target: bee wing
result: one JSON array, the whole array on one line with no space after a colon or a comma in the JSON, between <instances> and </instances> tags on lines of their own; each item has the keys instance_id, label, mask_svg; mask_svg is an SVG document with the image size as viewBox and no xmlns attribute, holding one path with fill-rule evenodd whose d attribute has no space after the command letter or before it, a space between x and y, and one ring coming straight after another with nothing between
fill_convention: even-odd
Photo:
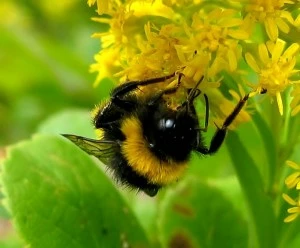
<instances>
[{"instance_id":1,"label":"bee wing","mask_svg":"<svg viewBox=\"0 0 300 248\"><path fill-rule=\"evenodd\" d=\"M102 162L107 165L109 162L109 160L114 153L115 149L119 146L118 142L114 141L104 140L97 140L84 137L75 135L67 134L62 134L62 137L63 136L71 141L80 148L87 153L96 157Z\"/></svg>"}]
</instances>

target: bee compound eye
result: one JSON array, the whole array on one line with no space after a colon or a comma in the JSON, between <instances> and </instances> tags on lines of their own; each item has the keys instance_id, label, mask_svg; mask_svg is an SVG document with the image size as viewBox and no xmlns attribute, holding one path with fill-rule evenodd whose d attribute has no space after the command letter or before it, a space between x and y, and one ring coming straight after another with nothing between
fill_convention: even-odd
<instances>
[{"instance_id":1,"label":"bee compound eye","mask_svg":"<svg viewBox=\"0 0 300 248\"><path fill-rule=\"evenodd\" d=\"M165 126L166 128L170 128L174 126L174 120L172 119L169 119L165 120Z\"/></svg>"},{"instance_id":2,"label":"bee compound eye","mask_svg":"<svg viewBox=\"0 0 300 248\"><path fill-rule=\"evenodd\" d=\"M162 118L164 119L160 119L158 123L158 127L160 130L164 130L172 128L176 127L175 126L175 120L173 119L168 119Z\"/></svg>"}]
</instances>

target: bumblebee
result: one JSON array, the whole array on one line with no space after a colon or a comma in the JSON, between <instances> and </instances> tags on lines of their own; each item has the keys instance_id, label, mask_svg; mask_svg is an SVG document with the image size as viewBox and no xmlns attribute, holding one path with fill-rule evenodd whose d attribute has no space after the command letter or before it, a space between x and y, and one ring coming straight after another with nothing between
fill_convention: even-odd
<instances>
[{"instance_id":1,"label":"bumblebee","mask_svg":"<svg viewBox=\"0 0 300 248\"><path fill-rule=\"evenodd\" d=\"M87 153L96 157L105 164L113 173L115 179L122 184L143 191L150 196L155 196L161 187L176 181L181 177L186 169L192 150L208 156L218 151L224 140L228 127L233 121L247 101L249 94L245 95L238 103L231 113L225 120L222 126L218 127L209 145L204 145L203 132L207 131L209 116L209 104L208 97L203 93L206 107L204 127L200 127L198 117L194 105L194 101L201 93L198 87L204 77L192 89L188 89L186 93L186 99L175 108L170 106L167 96L176 92L181 82L182 75L174 73L163 77L153 78L141 81L131 81L124 83L117 87L111 92L110 100L96 109L93 119L94 128L102 133L102 138L96 140L69 134L62 134ZM144 94L139 88L167 81L178 76L178 84L152 94Z\"/></svg>"}]
</instances>

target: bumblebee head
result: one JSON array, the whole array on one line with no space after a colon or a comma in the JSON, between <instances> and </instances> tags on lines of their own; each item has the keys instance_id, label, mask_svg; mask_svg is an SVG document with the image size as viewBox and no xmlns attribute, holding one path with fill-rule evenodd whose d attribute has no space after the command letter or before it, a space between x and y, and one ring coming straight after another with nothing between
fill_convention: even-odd
<instances>
[{"instance_id":1,"label":"bumblebee head","mask_svg":"<svg viewBox=\"0 0 300 248\"><path fill-rule=\"evenodd\" d=\"M193 101L196 97L193 92L193 96L189 99L176 110L168 108L166 104L158 104L152 114L150 113L147 117L147 121L144 121L144 136L148 143L149 149L158 157L164 160L172 160L178 162L186 161L188 159L192 149L196 146L199 135L199 130L198 119L194 111Z\"/></svg>"}]
</instances>

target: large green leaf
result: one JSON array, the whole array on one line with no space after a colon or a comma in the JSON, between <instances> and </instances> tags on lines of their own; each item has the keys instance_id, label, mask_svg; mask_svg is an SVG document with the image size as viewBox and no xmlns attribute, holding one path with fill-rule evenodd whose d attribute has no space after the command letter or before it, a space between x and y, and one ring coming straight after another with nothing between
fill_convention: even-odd
<instances>
[{"instance_id":1,"label":"large green leaf","mask_svg":"<svg viewBox=\"0 0 300 248\"><path fill-rule=\"evenodd\" d=\"M168 189L161 203L159 223L160 233L163 247L213 247L217 248L221 247L225 248L242 247L247 247L248 240L247 225L239 213L220 191L203 183L196 177L187 177L173 189Z\"/></svg>"},{"instance_id":2,"label":"large green leaf","mask_svg":"<svg viewBox=\"0 0 300 248\"><path fill-rule=\"evenodd\" d=\"M74 134L91 138L95 138L95 132L92 125L90 111L86 110L78 109L68 109L57 113L53 115L47 119L39 126L38 131L39 133L56 134L68 133L69 134Z\"/></svg>"},{"instance_id":3,"label":"large green leaf","mask_svg":"<svg viewBox=\"0 0 300 248\"><path fill-rule=\"evenodd\" d=\"M31 247L45 248L50 247L108 247L148 247L148 241L144 232L134 215L111 182L94 161L94 160L71 143L60 137L44 135L34 136L31 141L24 142L10 148L7 158L4 162L4 169L2 177L6 205L10 211L18 230L25 241Z\"/></svg>"},{"instance_id":4,"label":"large green leaf","mask_svg":"<svg viewBox=\"0 0 300 248\"><path fill-rule=\"evenodd\" d=\"M11 225L9 221L7 220L0 219L0 224L1 228L0 233L0 247L3 248L19 248L24 247L24 245L16 234Z\"/></svg>"},{"instance_id":5,"label":"large green leaf","mask_svg":"<svg viewBox=\"0 0 300 248\"><path fill-rule=\"evenodd\" d=\"M252 242L253 242L252 246L257 247L275 247L276 233L274 211L271 204L271 200L265 191L263 181L257 166L252 158L235 132L230 132L226 141L231 158L246 199L249 207L251 219L255 229Z\"/></svg>"},{"instance_id":6,"label":"large green leaf","mask_svg":"<svg viewBox=\"0 0 300 248\"><path fill-rule=\"evenodd\" d=\"M274 183L275 177L275 173L276 169L275 169L277 162L277 156L275 156L277 150L276 149L276 143L273 136L271 131L266 122L262 116L257 110L252 116L252 119L261 137L261 139L265 149L265 153L268 160L267 169L267 178L264 180L267 184L267 190L271 191Z\"/></svg>"}]
</instances>

